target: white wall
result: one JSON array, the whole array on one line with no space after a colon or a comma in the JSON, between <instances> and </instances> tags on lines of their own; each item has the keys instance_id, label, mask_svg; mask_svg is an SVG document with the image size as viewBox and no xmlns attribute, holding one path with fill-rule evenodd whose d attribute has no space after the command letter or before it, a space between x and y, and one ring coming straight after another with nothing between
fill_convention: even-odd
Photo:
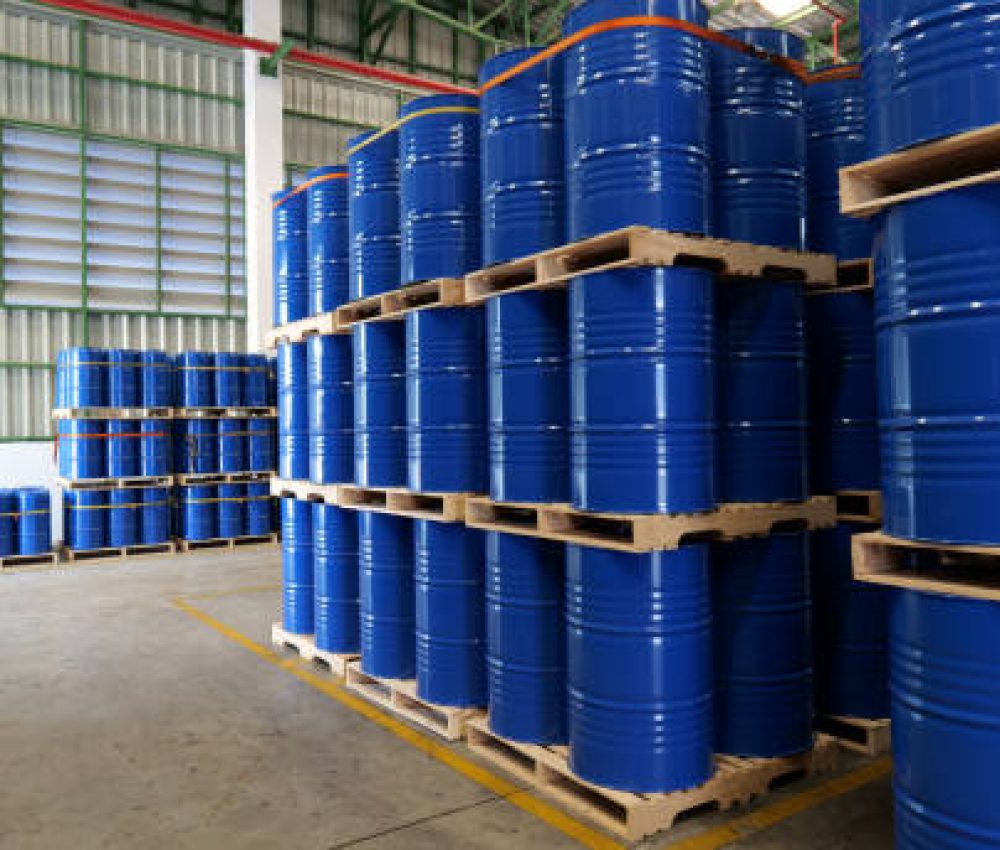
<instances>
[{"instance_id":1,"label":"white wall","mask_svg":"<svg viewBox=\"0 0 1000 850\"><path fill-rule=\"evenodd\" d=\"M0 444L0 487L44 486L49 490L51 500L53 541L62 540L62 505L61 498L56 482L57 471L53 455L53 442L28 442Z\"/></svg>"}]
</instances>

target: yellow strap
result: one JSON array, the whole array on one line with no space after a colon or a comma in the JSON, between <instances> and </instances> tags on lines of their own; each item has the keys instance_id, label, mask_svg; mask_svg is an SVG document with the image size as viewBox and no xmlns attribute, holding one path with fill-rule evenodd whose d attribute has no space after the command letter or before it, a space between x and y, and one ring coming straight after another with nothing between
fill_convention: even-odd
<instances>
[{"instance_id":1,"label":"yellow strap","mask_svg":"<svg viewBox=\"0 0 1000 850\"><path fill-rule=\"evenodd\" d=\"M348 149L347 155L350 156L372 143L397 130L402 126L415 119L431 115L455 113L462 114L479 114L481 110L477 107L465 106L451 106L449 107L434 107L412 113L396 120L354 146Z\"/></svg>"},{"instance_id":2,"label":"yellow strap","mask_svg":"<svg viewBox=\"0 0 1000 850\"><path fill-rule=\"evenodd\" d=\"M51 509L46 510L37 510L1 513L0 512L0 517L15 517L31 515L51 514Z\"/></svg>"}]
</instances>

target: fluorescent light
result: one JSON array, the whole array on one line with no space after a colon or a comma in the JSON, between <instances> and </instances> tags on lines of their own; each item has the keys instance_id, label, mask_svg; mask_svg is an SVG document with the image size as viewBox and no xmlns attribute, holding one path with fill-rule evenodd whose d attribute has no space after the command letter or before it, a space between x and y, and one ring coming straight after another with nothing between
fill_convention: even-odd
<instances>
[{"instance_id":1,"label":"fluorescent light","mask_svg":"<svg viewBox=\"0 0 1000 850\"><path fill-rule=\"evenodd\" d=\"M810 2L803 2L803 0L757 0L758 4L769 14L776 19L784 17L812 5Z\"/></svg>"}]
</instances>

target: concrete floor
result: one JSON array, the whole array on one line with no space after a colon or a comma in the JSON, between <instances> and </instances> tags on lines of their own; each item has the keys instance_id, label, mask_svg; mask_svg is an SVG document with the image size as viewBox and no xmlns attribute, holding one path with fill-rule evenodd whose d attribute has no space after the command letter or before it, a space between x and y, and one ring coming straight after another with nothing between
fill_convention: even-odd
<instances>
[{"instance_id":1,"label":"concrete floor","mask_svg":"<svg viewBox=\"0 0 1000 850\"><path fill-rule=\"evenodd\" d=\"M236 632L266 647L270 625L280 607L279 557L275 549L257 548L232 554L216 552L0 575L0 847L4 850L88 850L92 848L241 848L364 848L370 850L441 848L573 848L581 845L297 678L286 669L300 662L270 663L233 638ZM798 848L881 850L892 847L890 786L882 778L848 794L823 802L732 845L763 850ZM641 846L659 849L746 815L741 812L700 816ZM180 596L234 631L227 636L172 604ZM754 810L797 798L811 784L799 782L754 805Z\"/></svg>"}]
</instances>

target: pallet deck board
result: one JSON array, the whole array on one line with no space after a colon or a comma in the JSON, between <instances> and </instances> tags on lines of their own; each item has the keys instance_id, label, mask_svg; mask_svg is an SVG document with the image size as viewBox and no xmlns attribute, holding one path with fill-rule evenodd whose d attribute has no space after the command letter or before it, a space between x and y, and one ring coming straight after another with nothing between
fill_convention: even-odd
<instances>
[{"instance_id":1,"label":"pallet deck board","mask_svg":"<svg viewBox=\"0 0 1000 850\"><path fill-rule=\"evenodd\" d=\"M54 550L45 553L30 555L18 555L0 556L0 569L10 569L18 567L43 566L49 566L59 564L59 552Z\"/></svg>"},{"instance_id":2,"label":"pallet deck board","mask_svg":"<svg viewBox=\"0 0 1000 850\"><path fill-rule=\"evenodd\" d=\"M269 482L274 472L242 472L238 473L179 473L172 476L174 485L223 484L261 483Z\"/></svg>"},{"instance_id":3,"label":"pallet deck board","mask_svg":"<svg viewBox=\"0 0 1000 850\"><path fill-rule=\"evenodd\" d=\"M233 549L244 546L259 545L276 545L279 540L277 532L273 532L266 535L252 535L224 538L214 538L202 540L190 540L181 538L176 541L179 551L184 552L206 549L224 548Z\"/></svg>"},{"instance_id":4,"label":"pallet deck board","mask_svg":"<svg viewBox=\"0 0 1000 850\"><path fill-rule=\"evenodd\" d=\"M816 729L836 739L840 746L853 752L872 758L888 753L891 749L891 720L887 718L871 719L846 716L827 715L816 718Z\"/></svg>"},{"instance_id":5,"label":"pallet deck board","mask_svg":"<svg viewBox=\"0 0 1000 850\"><path fill-rule=\"evenodd\" d=\"M171 418L173 414L173 407L135 408L91 407L89 408L54 408L51 412L51 418L56 420L73 419L156 419Z\"/></svg>"},{"instance_id":6,"label":"pallet deck board","mask_svg":"<svg viewBox=\"0 0 1000 850\"><path fill-rule=\"evenodd\" d=\"M347 664L358 659L358 653L346 654L329 652L316 647L314 635L299 635L285 630L280 623L272 623L271 638L272 645L281 648L288 648L294 650L306 661L319 662L328 667L331 673L342 678L346 675L346 668Z\"/></svg>"},{"instance_id":7,"label":"pallet deck board","mask_svg":"<svg viewBox=\"0 0 1000 850\"><path fill-rule=\"evenodd\" d=\"M141 556L173 555L179 550L175 541L168 541L160 544L139 544L121 547L103 547L95 549L74 549L67 547L62 548L62 560L71 563L78 561L101 560L123 560Z\"/></svg>"},{"instance_id":8,"label":"pallet deck board","mask_svg":"<svg viewBox=\"0 0 1000 850\"><path fill-rule=\"evenodd\" d=\"M61 477L56 479L58 485L64 489L75 490L89 490L98 491L103 490L126 489L160 488L169 487L173 484L173 476L169 475L162 476L132 476L113 478L91 479L69 479Z\"/></svg>"},{"instance_id":9,"label":"pallet deck board","mask_svg":"<svg viewBox=\"0 0 1000 850\"><path fill-rule=\"evenodd\" d=\"M276 327L265 334L265 348L272 350L276 348L279 343L297 343L305 341L308 337L316 335L330 335L349 332L349 328L341 326L339 313L335 310L308 317Z\"/></svg>"},{"instance_id":10,"label":"pallet deck board","mask_svg":"<svg viewBox=\"0 0 1000 850\"><path fill-rule=\"evenodd\" d=\"M440 278L409 284L381 293L347 303L337 309L339 327L348 328L355 324L368 321L380 321L401 320L409 311L437 307L460 306L464 304L464 281L460 278Z\"/></svg>"},{"instance_id":11,"label":"pallet deck board","mask_svg":"<svg viewBox=\"0 0 1000 850\"><path fill-rule=\"evenodd\" d=\"M198 418L215 419L229 418L244 419L276 418L277 414L277 408L268 406L258 407L232 407L213 406L209 407L178 407L173 409L173 418L180 419L194 419Z\"/></svg>"},{"instance_id":12,"label":"pallet deck board","mask_svg":"<svg viewBox=\"0 0 1000 850\"><path fill-rule=\"evenodd\" d=\"M420 519L428 519L444 522L463 522L466 515L466 505L469 495L462 493L421 493L402 488L379 488L363 487L350 484L314 484L310 482L276 478L271 478L271 494L278 497L291 497L302 500L315 501L355 510L362 510Z\"/></svg>"},{"instance_id":13,"label":"pallet deck board","mask_svg":"<svg viewBox=\"0 0 1000 850\"><path fill-rule=\"evenodd\" d=\"M807 775L835 770L837 761L836 743L826 735L816 736L814 748L800 755L771 759L747 759L721 755L716 756L716 773L706 783L693 789L662 793L629 793L599 786L577 777L569 767L566 748L517 743L492 733L485 717L466 722L467 745L473 752L558 800L569 808L610 831L631 841L638 840L673 826L678 817L686 813L707 808L727 809L767 793L774 782L802 773Z\"/></svg>"}]
</instances>

